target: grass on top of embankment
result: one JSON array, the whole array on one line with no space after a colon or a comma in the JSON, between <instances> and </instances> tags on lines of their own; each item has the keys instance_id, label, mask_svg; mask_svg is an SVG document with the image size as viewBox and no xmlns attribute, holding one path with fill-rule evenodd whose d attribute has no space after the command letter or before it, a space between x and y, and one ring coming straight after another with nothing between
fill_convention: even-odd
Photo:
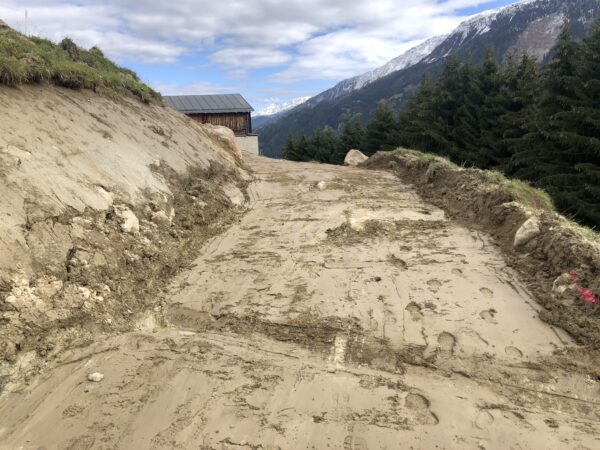
<instances>
[{"instance_id":1,"label":"grass on top of embankment","mask_svg":"<svg viewBox=\"0 0 600 450\"><path fill-rule=\"evenodd\" d=\"M34 84L47 83L73 89L90 89L96 92L115 96L129 93L146 103L162 101L160 95L142 82L133 71L118 66L104 56L101 50L96 47L86 50L80 48L70 39L66 38L57 45L49 40L33 36L26 36L6 26L0 20L0 84L13 87L23 84Z\"/></svg>"},{"instance_id":2,"label":"grass on top of embankment","mask_svg":"<svg viewBox=\"0 0 600 450\"><path fill-rule=\"evenodd\" d=\"M481 171L488 180L497 184L506 191L513 200L518 202L529 208L555 212L555 208L551 198L546 192L532 186L525 181L508 178L500 172L496 171L483 170ZM428 166L428 171L434 173L440 170L461 170L463 169L446 158L436 155L408 149L401 148L394 151L398 154L403 155L411 155L418 160L420 167Z\"/></svg>"}]
</instances>

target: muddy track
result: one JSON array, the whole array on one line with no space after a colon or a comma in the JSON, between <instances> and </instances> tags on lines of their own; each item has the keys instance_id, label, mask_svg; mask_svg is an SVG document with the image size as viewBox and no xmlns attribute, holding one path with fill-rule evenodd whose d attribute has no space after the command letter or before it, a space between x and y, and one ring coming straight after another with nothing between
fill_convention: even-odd
<instances>
[{"instance_id":1,"label":"muddy track","mask_svg":"<svg viewBox=\"0 0 600 450\"><path fill-rule=\"evenodd\" d=\"M600 382L584 372L571 370L556 353L576 346L566 333L539 320L540 307L489 237L447 219L443 211L422 201L412 188L385 172L248 158L258 180L249 189L248 211L239 223L209 241L191 269L179 275L168 290L168 327L97 340L94 345L65 354L58 366L18 392L0 398L0 448L162 448L250 449L293 448L375 449L380 448L548 448L591 449L600 446ZM88 373L103 372L104 378L99 384L87 381Z\"/></svg>"}]
</instances>

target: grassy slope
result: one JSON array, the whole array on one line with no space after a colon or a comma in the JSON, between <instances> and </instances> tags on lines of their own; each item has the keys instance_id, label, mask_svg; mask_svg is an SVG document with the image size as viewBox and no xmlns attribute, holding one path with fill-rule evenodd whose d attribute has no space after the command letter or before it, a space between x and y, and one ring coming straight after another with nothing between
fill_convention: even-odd
<instances>
[{"instance_id":1,"label":"grassy slope","mask_svg":"<svg viewBox=\"0 0 600 450\"><path fill-rule=\"evenodd\" d=\"M146 103L160 101L160 95L142 82L133 71L118 66L104 56L98 48L94 47L88 51L80 48L68 38L63 40L60 44L55 44L48 40L37 37L28 37L0 23L0 85L16 86L21 84L48 83L72 89L90 89L96 92L113 95L131 94Z\"/></svg>"}]
</instances>

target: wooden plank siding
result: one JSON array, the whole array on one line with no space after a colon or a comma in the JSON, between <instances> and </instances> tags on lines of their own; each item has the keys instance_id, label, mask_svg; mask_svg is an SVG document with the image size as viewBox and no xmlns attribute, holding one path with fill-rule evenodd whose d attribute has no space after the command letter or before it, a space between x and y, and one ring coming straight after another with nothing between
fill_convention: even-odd
<instances>
[{"instance_id":1,"label":"wooden plank siding","mask_svg":"<svg viewBox=\"0 0 600 450\"><path fill-rule=\"evenodd\" d=\"M199 114L188 114L191 118L201 123L207 123L227 127L233 130L236 135L247 135L252 133L251 118L250 113L203 113Z\"/></svg>"}]
</instances>

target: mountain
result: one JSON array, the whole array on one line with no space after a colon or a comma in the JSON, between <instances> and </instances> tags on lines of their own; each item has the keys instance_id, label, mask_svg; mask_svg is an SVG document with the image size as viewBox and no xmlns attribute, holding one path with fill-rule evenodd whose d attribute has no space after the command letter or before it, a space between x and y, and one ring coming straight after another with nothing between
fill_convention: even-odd
<instances>
[{"instance_id":1,"label":"mountain","mask_svg":"<svg viewBox=\"0 0 600 450\"><path fill-rule=\"evenodd\" d=\"M302 97L290 100L286 102L272 103L265 108L253 114L253 117L271 116L285 111L295 107L307 101L311 97L307 96L308 97Z\"/></svg>"},{"instance_id":2,"label":"mountain","mask_svg":"<svg viewBox=\"0 0 600 450\"><path fill-rule=\"evenodd\" d=\"M596 0L527 0L475 16L463 22L450 34L440 39L440 43L428 54L415 63L337 97L327 90L265 125L260 131L262 152L266 155L277 157L289 133L310 133L314 129L326 126L337 127L344 112L359 113L364 120L369 119L379 100L386 99L397 109L410 98L424 73L435 77L447 56L470 57L476 65L483 60L487 48L493 48L499 61L505 61L508 54L525 51L535 56L541 63L545 62L554 45L564 20L570 20L574 34L581 37L591 28L600 12L600 2Z\"/></svg>"},{"instance_id":3,"label":"mountain","mask_svg":"<svg viewBox=\"0 0 600 450\"><path fill-rule=\"evenodd\" d=\"M334 100L352 91L360 89L369 84L396 71L407 68L416 64L431 53L448 36L444 35L431 38L419 45L409 50L405 53L391 60L384 65L378 68L360 75L341 81L332 88L310 99L310 104L315 104L325 100Z\"/></svg>"},{"instance_id":4,"label":"mountain","mask_svg":"<svg viewBox=\"0 0 600 450\"><path fill-rule=\"evenodd\" d=\"M293 99L286 102L273 103L261 110L256 112L252 115L253 127L255 130L259 130L263 125L281 116L281 114L302 104L312 97L306 96Z\"/></svg>"}]
</instances>

